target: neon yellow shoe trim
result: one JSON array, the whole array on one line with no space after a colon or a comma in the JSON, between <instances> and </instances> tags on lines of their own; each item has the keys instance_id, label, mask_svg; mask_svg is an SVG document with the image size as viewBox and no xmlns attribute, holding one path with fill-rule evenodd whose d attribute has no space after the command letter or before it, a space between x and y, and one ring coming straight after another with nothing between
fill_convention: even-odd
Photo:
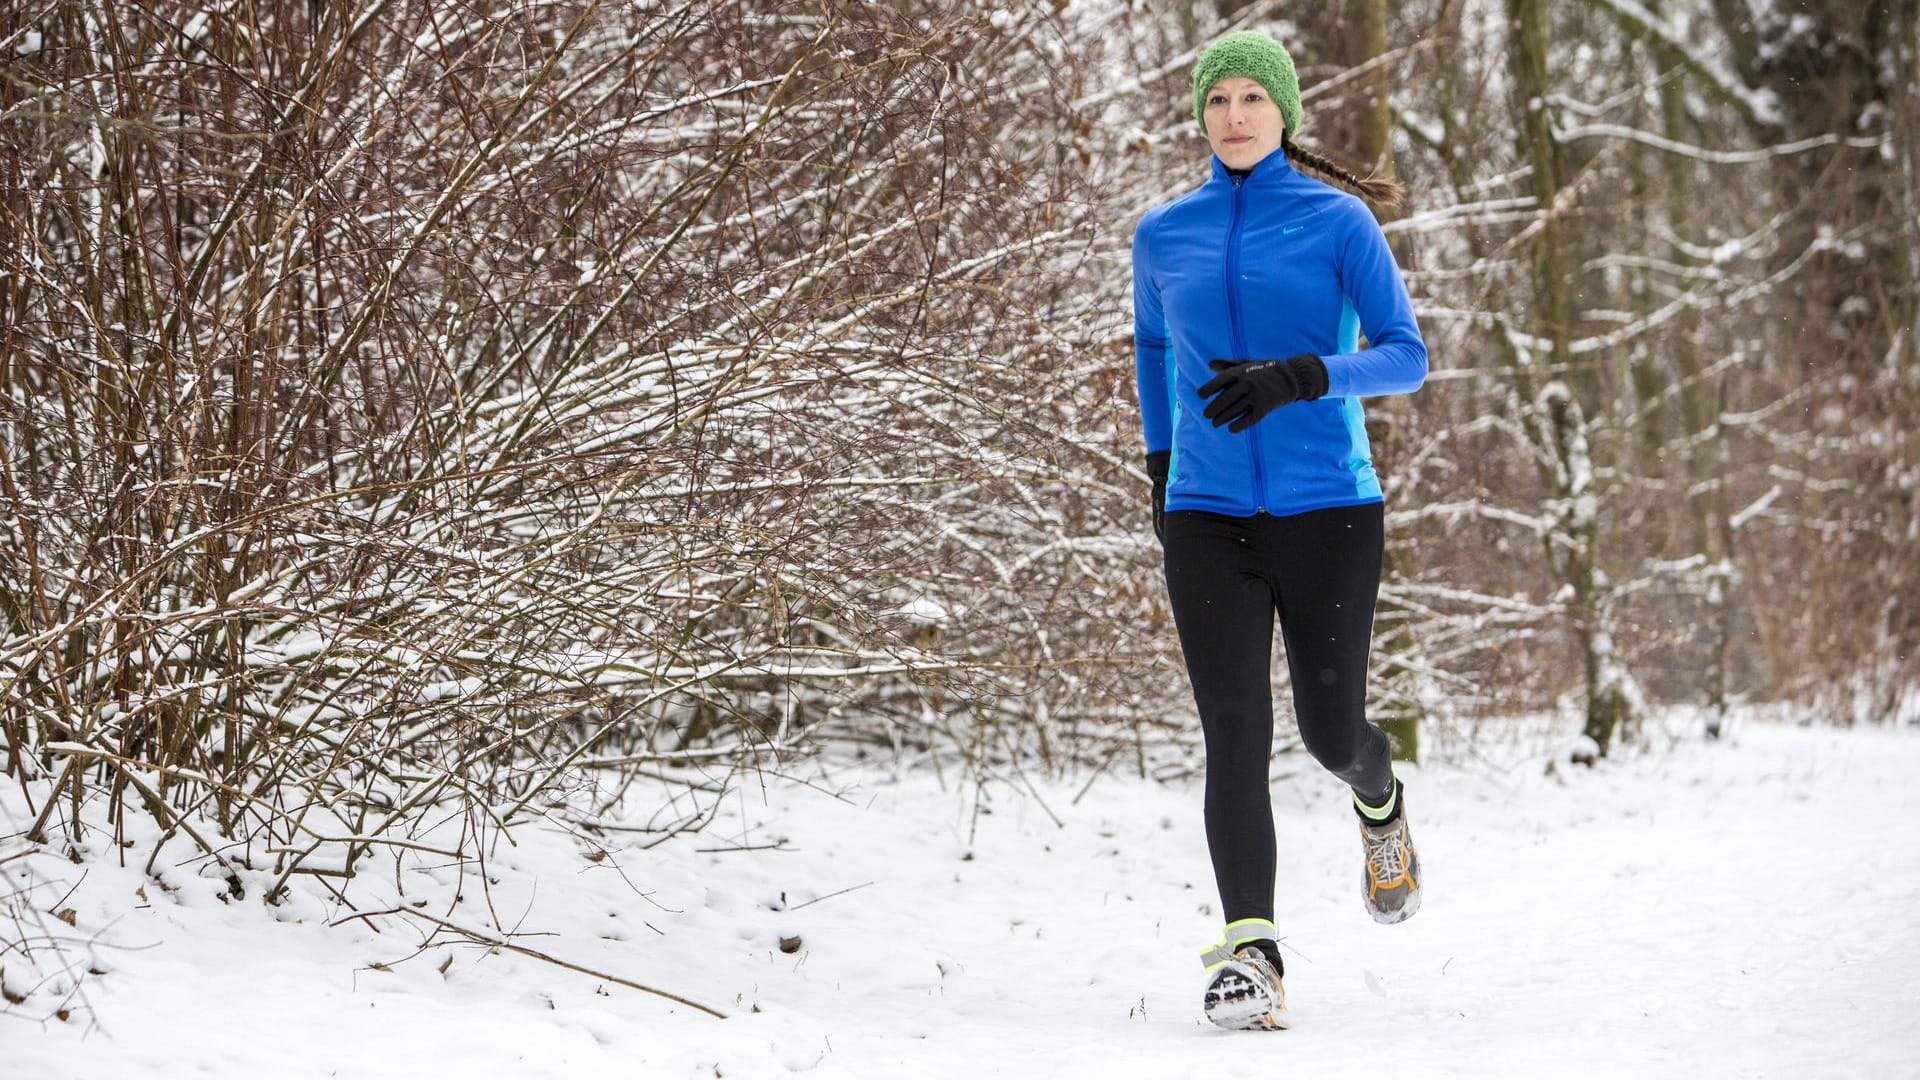
<instances>
[{"instance_id":1,"label":"neon yellow shoe trim","mask_svg":"<svg viewBox=\"0 0 1920 1080\"><path fill-rule=\"evenodd\" d=\"M1228 924L1222 939L1201 952L1201 962L1209 972L1232 958L1239 947L1249 942L1264 939L1278 941L1277 929L1270 919L1241 919Z\"/></svg>"}]
</instances>

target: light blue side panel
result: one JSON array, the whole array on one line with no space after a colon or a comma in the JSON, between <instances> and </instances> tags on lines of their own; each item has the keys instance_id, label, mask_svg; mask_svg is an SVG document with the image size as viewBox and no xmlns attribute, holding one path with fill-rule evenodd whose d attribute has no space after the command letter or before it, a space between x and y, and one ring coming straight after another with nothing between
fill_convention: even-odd
<instances>
[{"instance_id":1,"label":"light blue side panel","mask_svg":"<svg viewBox=\"0 0 1920 1080\"><path fill-rule=\"evenodd\" d=\"M1337 338L1339 353L1350 353L1358 350L1359 323L1357 312L1350 298L1343 298L1343 302Z\"/></svg>"},{"instance_id":2,"label":"light blue side panel","mask_svg":"<svg viewBox=\"0 0 1920 1080\"><path fill-rule=\"evenodd\" d=\"M1354 478L1357 494L1364 499L1381 499L1383 494L1371 461L1370 442L1366 433L1364 413L1358 396L1348 396L1341 402L1349 438L1349 451L1345 465ZM1340 352L1350 353L1358 350L1359 324L1357 313L1350 299L1344 299L1337 338Z\"/></svg>"}]
</instances>

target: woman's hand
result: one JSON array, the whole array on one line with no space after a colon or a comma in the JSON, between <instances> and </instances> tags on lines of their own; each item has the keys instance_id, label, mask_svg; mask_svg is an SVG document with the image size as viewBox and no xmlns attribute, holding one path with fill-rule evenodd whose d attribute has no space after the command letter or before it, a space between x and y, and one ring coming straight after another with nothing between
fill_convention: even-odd
<instances>
[{"instance_id":1,"label":"woman's hand","mask_svg":"<svg viewBox=\"0 0 1920 1080\"><path fill-rule=\"evenodd\" d=\"M1152 520L1156 537L1164 543L1164 509L1170 466L1171 451L1157 451L1146 454L1146 469L1152 484Z\"/></svg>"},{"instance_id":2,"label":"woman's hand","mask_svg":"<svg viewBox=\"0 0 1920 1080\"><path fill-rule=\"evenodd\" d=\"M1204 414L1217 427L1228 423L1230 432L1239 434L1276 409L1293 402L1314 400L1325 394L1328 383L1325 365L1317 355L1301 354L1285 360L1212 360L1209 367L1219 374L1197 389L1199 397L1214 399L1205 407Z\"/></svg>"}]
</instances>

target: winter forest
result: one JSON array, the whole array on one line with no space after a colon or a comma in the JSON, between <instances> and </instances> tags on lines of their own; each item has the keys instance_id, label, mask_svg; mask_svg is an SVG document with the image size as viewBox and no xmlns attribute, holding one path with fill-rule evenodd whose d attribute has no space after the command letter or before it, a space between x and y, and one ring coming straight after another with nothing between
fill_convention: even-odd
<instances>
[{"instance_id":1,"label":"winter forest","mask_svg":"<svg viewBox=\"0 0 1920 1080\"><path fill-rule=\"evenodd\" d=\"M478 864L528 824L626 841L624 873L645 882L712 824L727 792L827 759L920 763L947 788L1077 792L1100 777L1192 782L1200 737L1159 570L1134 381L1129 241L1140 214L1206 178L1187 80L1198 51L1224 31L1254 26L1286 42L1299 68L1306 146L1407 186L1406 203L1381 215L1432 357L1421 391L1367 402L1368 432L1387 501L1387 567L1375 619L1368 708L1410 763L1540 716L1565 728L1545 767L1630 774L1678 716L1708 754L1742 713L1776 709L1848 745L1920 718L1920 16L1915 0L808 0L509 0L228 3L9 0L0 16L0 800L0 1060L115 979L89 960L53 875L112 865L166 884L181 874L250 905L350 904L408 859ZM465 912L451 921L504 942L512 912ZM1282 722L1276 763L1299 748Z\"/></svg>"}]
</instances>

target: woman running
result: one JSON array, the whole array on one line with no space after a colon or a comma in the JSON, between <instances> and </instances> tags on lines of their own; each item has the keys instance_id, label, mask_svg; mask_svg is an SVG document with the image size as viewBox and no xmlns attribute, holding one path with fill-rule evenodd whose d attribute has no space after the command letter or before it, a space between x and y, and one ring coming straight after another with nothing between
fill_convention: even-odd
<instances>
[{"instance_id":1,"label":"woman running","mask_svg":"<svg viewBox=\"0 0 1920 1080\"><path fill-rule=\"evenodd\" d=\"M1400 272L1378 224L1358 194L1390 206L1399 200L1398 184L1366 179L1292 143L1302 118L1296 72L1287 50L1265 34L1243 30L1218 39L1199 58L1191 77L1195 115L1211 146L1210 177L1194 191L1148 211L1135 231L1132 250L1138 394L1169 597L1204 736L1206 755L1205 828L1226 924L1223 939L1202 955L1210 975L1202 1006L1214 1023L1233 1028L1287 1027L1274 908L1276 844L1267 784L1273 725L1271 649L1276 612L1284 639L1299 730L1308 752L1353 791L1365 856L1365 906L1379 923L1400 922L1420 906L1419 868L1386 735L1365 716L1367 662L1383 555L1383 495L1371 462L1359 398L1415 391L1425 382L1427 355Z\"/></svg>"}]
</instances>

